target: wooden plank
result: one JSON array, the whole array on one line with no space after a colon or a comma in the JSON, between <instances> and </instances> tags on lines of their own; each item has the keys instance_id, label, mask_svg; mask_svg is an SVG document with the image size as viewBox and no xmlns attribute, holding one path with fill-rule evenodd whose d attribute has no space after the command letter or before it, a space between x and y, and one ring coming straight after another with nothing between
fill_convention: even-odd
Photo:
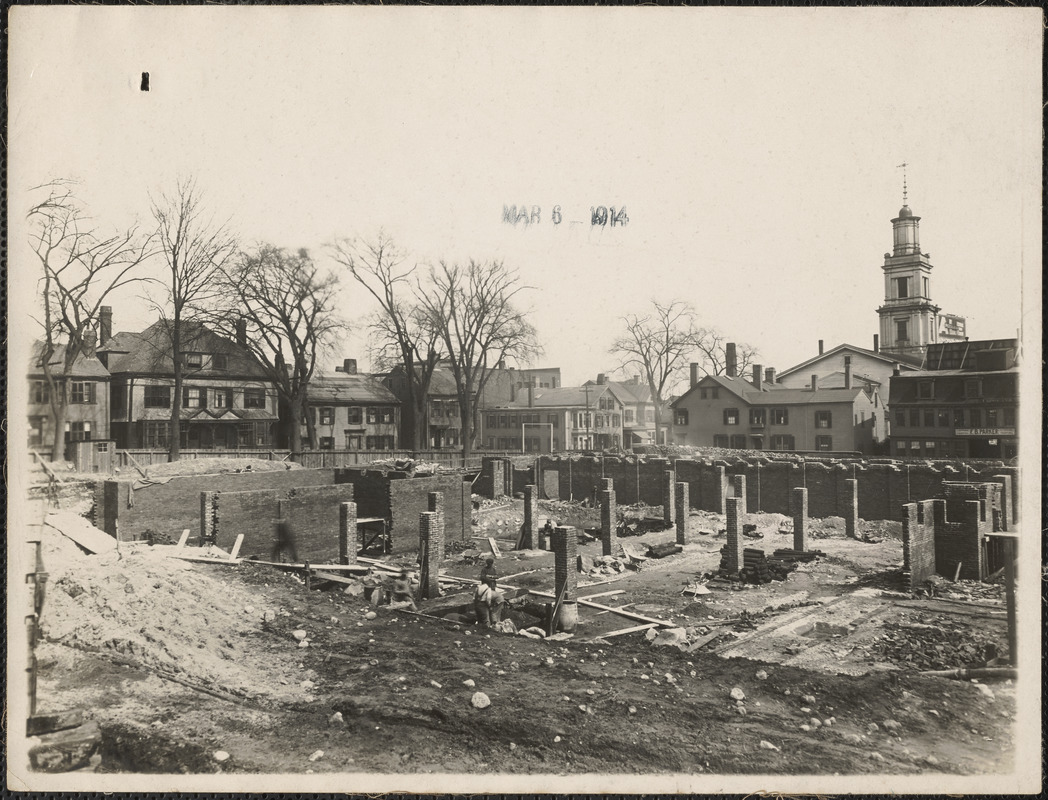
<instances>
[{"instance_id":1,"label":"wooden plank","mask_svg":"<svg viewBox=\"0 0 1048 800\"><path fill-rule=\"evenodd\" d=\"M507 580L518 577L524 575L533 573L539 571L539 569L533 569L508 575L503 577L499 577L498 579L501 583L501 581Z\"/></svg>"},{"instance_id":2,"label":"wooden plank","mask_svg":"<svg viewBox=\"0 0 1048 800\"><path fill-rule=\"evenodd\" d=\"M64 482L58 476L47 463L36 451L30 451L44 470L50 479L60 484Z\"/></svg>"},{"instance_id":3,"label":"wooden plank","mask_svg":"<svg viewBox=\"0 0 1048 800\"><path fill-rule=\"evenodd\" d=\"M704 646L718 637L724 635L724 631L716 630L703 636L691 643L687 649L687 652L692 652Z\"/></svg>"},{"instance_id":4,"label":"wooden plank","mask_svg":"<svg viewBox=\"0 0 1048 800\"><path fill-rule=\"evenodd\" d=\"M618 614L623 617L647 623L653 623L668 627L678 627L676 624L665 620L661 620L641 615L631 612L624 612L614 607L610 607L580 598L576 601L581 605ZM531 593L536 596L553 599L554 595L550 593L542 592L533 590Z\"/></svg>"},{"instance_id":5,"label":"wooden plank","mask_svg":"<svg viewBox=\"0 0 1048 800\"><path fill-rule=\"evenodd\" d=\"M600 597L611 596L620 594L625 593L626 590L615 590L594 594L582 596L580 599L592 599Z\"/></svg>"},{"instance_id":6,"label":"wooden plank","mask_svg":"<svg viewBox=\"0 0 1048 800\"><path fill-rule=\"evenodd\" d=\"M189 537L190 533L190 529L184 529L181 534L180 538L176 546L181 549L185 547Z\"/></svg>"},{"instance_id":7,"label":"wooden plank","mask_svg":"<svg viewBox=\"0 0 1048 800\"><path fill-rule=\"evenodd\" d=\"M658 623L648 623L614 631L596 636L595 639L605 639L640 631L647 630L658 627Z\"/></svg>"},{"instance_id":8,"label":"wooden plank","mask_svg":"<svg viewBox=\"0 0 1048 800\"><path fill-rule=\"evenodd\" d=\"M200 556L196 556L172 554L171 557L194 562L219 564L228 565L236 565L242 563L242 559L233 560L220 558Z\"/></svg>"},{"instance_id":9,"label":"wooden plank","mask_svg":"<svg viewBox=\"0 0 1048 800\"><path fill-rule=\"evenodd\" d=\"M354 572L362 569L360 565L322 564L309 564L309 570L321 570L333 572L345 571ZM254 559L240 559L241 562L269 566L273 566L292 569L305 569L307 564L301 563L271 562ZM394 570L399 573L400 569Z\"/></svg>"},{"instance_id":10,"label":"wooden plank","mask_svg":"<svg viewBox=\"0 0 1048 800\"><path fill-rule=\"evenodd\" d=\"M493 537L487 537L487 540L491 549L492 554L497 558L500 558L502 554L497 543Z\"/></svg>"},{"instance_id":11,"label":"wooden plank","mask_svg":"<svg viewBox=\"0 0 1048 800\"><path fill-rule=\"evenodd\" d=\"M631 607L635 605L635 603L628 603L618 607L613 607L615 611L621 611ZM597 616L609 613L615 613L611 611L601 611L593 616Z\"/></svg>"},{"instance_id":12,"label":"wooden plank","mask_svg":"<svg viewBox=\"0 0 1048 800\"><path fill-rule=\"evenodd\" d=\"M146 472L132 455L126 449L122 451L123 452L143 478L149 478Z\"/></svg>"},{"instance_id":13,"label":"wooden plank","mask_svg":"<svg viewBox=\"0 0 1048 800\"><path fill-rule=\"evenodd\" d=\"M244 538L244 534L238 534L233 547L230 553L230 557L229 557L231 561L236 560L242 545Z\"/></svg>"},{"instance_id":14,"label":"wooden plank","mask_svg":"<svg viewBox=\"0 0 1048 800\"><path fill-rule=\"evenodd\" d=\"M324 571L316 571L313 575L314 579L324 580L349 585L354 585L359 582L347 577Z\"/></svg>"}]
</instances>

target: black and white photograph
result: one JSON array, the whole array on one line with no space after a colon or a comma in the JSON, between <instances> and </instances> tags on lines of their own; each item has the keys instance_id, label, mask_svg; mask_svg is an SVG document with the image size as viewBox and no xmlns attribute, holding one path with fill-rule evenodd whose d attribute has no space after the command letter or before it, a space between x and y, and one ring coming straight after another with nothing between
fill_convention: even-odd
<instances>
[{"instance_id":1,"label":"black and white photograph","mask_svg":"<svg viewBox=\"0 0 1048 800\"><path fill-rule=\"evenodd\" d=\"M7 577L6 784L8 791L217 792L1025 794L1042 787L1041 602L1043 11L1035 6L822 8L14 5L7 14Z\"/></svg>"}]
</instances>

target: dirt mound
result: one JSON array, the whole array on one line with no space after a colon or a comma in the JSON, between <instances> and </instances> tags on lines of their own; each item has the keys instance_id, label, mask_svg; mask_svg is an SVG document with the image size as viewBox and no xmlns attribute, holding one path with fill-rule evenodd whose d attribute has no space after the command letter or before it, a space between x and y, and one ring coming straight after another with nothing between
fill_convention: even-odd
<instances>
[{"instance_id":1,"label":"dirt mound","mask_svg":"<svg viewBox=\"0 0 1048 800\"><path fill-rule=\"evenodd\" d=\"M203 458L185 459L174 462L153 465L146 468L147 474L151 477L163 477L182 476L236 472L251 472L284 471L290 469L302 469L302 466L294 462L286 461L246 458ZM139 474L133 469L124 469L123 474L133 478Z\"/></svg>"},{"instance_id":2,"label":"dirt mound","mask_svg":"<svg viewBox=\"0 0 1048 800\"><path fill-rule=\"evenodd\" d=\"M52 515L43 530L45 568L51 573L43 622L45 641L89 651L118 654L137 663L204 684L219 686L244 694L303 700L303 691L296 685L282 685L280 678L293 672L298 642L290 642L286 654L259 647L256 637L261 634L267 612L273 618L282 611L258 607L258 596L236 581L223 580L222 574L169 556L172 548L137 545L99 555L86 555L59 531L67 515ZM82 518L75 525L83 529Z\"/></svg>"}]
</instances>

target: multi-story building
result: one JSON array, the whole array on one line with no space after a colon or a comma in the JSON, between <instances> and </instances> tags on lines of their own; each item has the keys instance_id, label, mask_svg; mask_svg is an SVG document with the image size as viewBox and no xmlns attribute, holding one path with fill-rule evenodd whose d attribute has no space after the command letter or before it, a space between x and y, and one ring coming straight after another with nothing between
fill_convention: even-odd
<instances>
[{"instance_id":1,"label":"multi-story building","mask_svg":"<svg viewBox=\"0 0 1048 800\"><path fill-rule=\"evenodd\" d=\"M188 449L274 448L277 444L278 401L276 387L245 346L243 326L236 342L221 337L199 323L185 322L182 326L182 352L178 354L183 366L183 383L180 397L174 397L174 366L170 326L161 320L140 333L122 332L110 337L111 317L103 319L99 357L111 375L111 432L118 448L168 448L172 405L178 407L181 446Z\"/></svg>"},{"instance_id":2,"label":"multi-story building","mask_svg":"<svg viewBox=\"0 0 1048 800\"><path fill-rule=\"evenodd\" d=\"M655 409L650 388L646 383L642 383L639 376L634 376L625 381L608 381L605 374L598 374L596 382L587 382L587 385L608 386L614 395L622 403L622 440L624 449L630 450L635 445L647 445L655 443ZM663 435L669 426L668 416L663 416Z\"/></svg>"},{"instance_id":3,"label":"multi-story building","mask_svg":"<svg viewBox=\"0 0 1048 800\"><path fill-rule=\"evenodd\" d=\"M58 345L49 361L50 370L64 406L64 440L67 445L77 441L108 440L110 435L109 372L93 353L82 354L77 357L67 372L64 367L65 345ZM55 419L51 406L50 388L45 376L43 360L44 345L38 341L33 347L28 375L29 396L28 413L28 444L31 450L49 453L54 445Z\"/></svg>"},{"instance_id":4,"label":"multi-story building","mask_svg":"<svg viewBox=\"0 0 1048 800\"><path fill-rule=\"evenodd\" d=\"M314 377L309 386L308 411L315 426L319 449L356 451L393 450L399 448L400 402L390 390L372 376L358 373L356 359L345 359L342 366L336 367L334 375L322 375ZM301 430L303 443L308 442L308 428L303 422Z\"/></svg>"},{"instance_id":5,"label":"multi-story building","mask_svg":"<svg viewBox=\"0 0 1048 800\"><path fill-rule=\"evenodd\" d=\"M822 388L816 375L808 388L788 388L779 384L766 382L762 366L755 364L751 381L732 375L698 377L696 370L692 370L692 387L672 404L673 416L671 434L673 443L690 446L785 451L851 452L874 453L885 435L884 413L878 392L868 392L863 386L853 385L847 371L843 388Z\"/></svg>"},{"instance_id":6,"label":"multi-story building","mask_svg":"<svg viewBox=\"0 0 1048 800\"><path fill-rule=\"evenodd\" d=\"M926 369L893 375L890 380L890 404L892 417L891 452L892 456L918 456L926 458L1014 458L1018 452L1017 418L1019 379L1019 342L1014 339L940 343L929 347L926 354Z\"/></svg>"},{"instance_id":7,"label":"multi-story building","mask_svg":"<svg viewBox=\"0 0 1048 800\"><path fill-rule=\"evenodd\" d=\"M526 452L554 452L562 450L596 450L622 447L623 404L609 385L588 384L581 387L565 387L550 389L527 387L515 398L497 406L489 406L481 413L478 443L491 450L522 450Z\"/></svg>"}]
</instances>

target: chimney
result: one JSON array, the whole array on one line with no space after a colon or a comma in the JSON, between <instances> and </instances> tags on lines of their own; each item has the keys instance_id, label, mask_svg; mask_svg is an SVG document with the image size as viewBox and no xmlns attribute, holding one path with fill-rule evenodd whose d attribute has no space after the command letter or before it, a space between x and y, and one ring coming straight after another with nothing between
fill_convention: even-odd
<instances>
[{"instance_id":1,"label":"chimney","mask_svg":"<svg viewBox=\"0 0 1048 800\"><path fill-rule=\"evenodd\" d=\"M879 335L874 333L873 338L873 351L878 354L879 351Z\"/></svg>"},{"instance_id":2,"label":"chimney","mask_svg":"<svg viewBox=\"0 0 1048 800\"><path fill-rule=\"evenodd\" d=\"M242 317L236 321L235 331L237 344L245 348L247 344L247 329L246 320Z\"/></svg>"},{"instance_id":3,"label":"chimney","mask_svg":"<svg viewBox=\"0 0 1048 800\"><path fill-rule=\"evenodd\" d=\"M515 383L510 383L510 401L515 403L517 394L517 387Z\"/></svg>"},{"instance_id":4,"label":"chimney","mask_svg":"<svg viewBox=\"0 0 1048 800\"><path fill-rule=\"evenodd\" d=\"M533 409L534 405L534 387L533 383L529 383L527 389L528 387L528 407Z\"/></svg>"},{"instance_id":5,"label":"chimney","mask_svg":"<svg viewBox=\"0 0 1048 800\"><path fill-rule=\"evenodd\" d=\"M819 339L821 340L818 340L818 349L819 355L822 355L824 351L824 340Z\"/></svg>"},{"instance_id":6,"label":"chimney","mask_svg":"<svg viewBox=\"0 0 1048 800\"><path fill-rule=\"evenodd\" d=\"M752 370L752 382L754 387L759 391L762 387L762 375L763 369L762 365L753 365Z\"/></svg>"},{"instance_id":7,"label":"chimney","mask_svg":"<svg viewBox=\"0 0 1048 800\"><path fill-rule=\"evenodd\" d=\"M97 341L97 334L96 329L92 327L88 327L84 332L83 337L83 355L90 357L96 357Z\"/></svg>"},{"instance_id":8,"label":"chimney","mask_svg":"<svg viewBox=\"0 0 1048 800\"><path fill-rule=\"evenodd\" d=\"M844 389L851 389L851 356L845 356L844 361L845 375L844 380L845 384Z\"/></svg>"},{"instance_id":9,"label":"chimney","mask_svg":"<svg viewBox=\"0 0 1048 800\"><path fill-rule=\"evenodd\" d=\"M901 376L901 368L899 363L895 363L893 366L893 376Z\"/></svg>"},{"instance_id":10,"label":"chimney","mask_svg":"<svg viewBox=\"0 0 1048 800\"><path fill-rule=\"evenodd\" d=\"M696 386L699 381L699 366L698 362L690 362L690 386L692 387Z\"/></svg>"},{"instance_id":11,"label":"chimney","mask_svg":"<svg viewBox=\"0 0 1048 800\"><path fill-rule=\"evenodd\" d=\"M356 359L345 358L343 364L342 371L347 374L357 374L357 363Z\"/></svg>"},{"instance_id":12,"label":"chimney","mask_svg":"<svg viewBox=\"0 0 1048 800\"><path fill-rule=\"evenodd\" d=\"M112 336L112 310L111 306L101 306L99 316L99 344L104 345Z\"/></svg>"},{"instance_id":13,"label":"chimney","mask_svg":"<svg viewBox=\"0 0 1048 800\"><path fill-rule=\"evenodd\" d=\"M725 345L725 373L727 377L732 378L736 377L737 367L736 346L734 342L730 342Z\"/></svg>"},{"instance_id":14,"label":"chimney","mask_svg":"<svg viewBox=\"0 0 1048 800\"><path fill-rule=\"evenodd\" d=\"M506 363L504 359L502 359L497 362L497 369L502 370L506 369Z\"/></svg>"},{"instance_id":15,"label":"chimney","mask_svg":"<svg viewBox=\"0 0 1048 800\"><path fill-rule=\"evenodd\" d=\"M597 385L605 385L607 381L606 380L606 373L598 373L596 381Z\"/></svg>"},{"instance_id":16,"label":"chimney","mask_svg":"<svg viewBox=\"0 0 1048 800\"><path fill-rule=\"evenodd\" d=\"M818 390L818 377L816 374L812 374L811 379L811 389L813 392Z\"/></svg>"},{"instance_id":17,"label":"chimney","mask_svg":"<svg viewBox=\"0 0 1048 800\"><path fill-rule=\"evenodd\" d=\"M776 372L774 368L765 368L765 382L768 384L775 384L775 374Z\"/></svg>"}]
</instances>

